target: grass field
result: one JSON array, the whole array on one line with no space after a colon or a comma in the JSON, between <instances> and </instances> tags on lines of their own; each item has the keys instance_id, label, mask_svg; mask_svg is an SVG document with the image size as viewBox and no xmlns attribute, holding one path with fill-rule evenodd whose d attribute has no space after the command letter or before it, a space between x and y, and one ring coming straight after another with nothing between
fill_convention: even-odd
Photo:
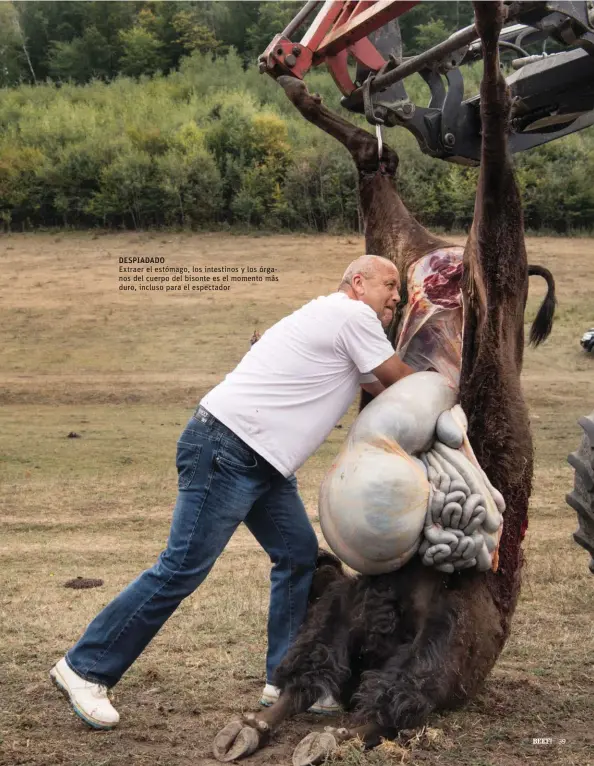
<instances>
[{"instance_id":1,"label":"grass field","mask_svg":"<svg viewBox=\"0 0 594 766\"><path fill-rule=\"evenodd\" d=\"M236 713L255 706L264 681L265 624L268 598L268 560L244 528L239 531L202 587L184 603L113 692L122 721L113 732L90 732L48 681L48 669L80 635L91 618L127 583L155 560L166 540L176 491L175 443L198 399L240 360L255 326L262 330L313 297L334 290L345 265L364 250L359 237L239 237L215 235L141 234L99 235L5 235L0 242L0 324L1 482L0 495L0 764L46 766L214 766L209 750L215 733ZM571 541L577 519L563 501L573 479L564 458L579 444L578 416L594 409L594 360L579 349L579 335L594 323L593 240L529 239L529 260L554 270L560 303L552 338L538 350L526 350L524 382L535 437L536 465L522 594L510 639L482 694L462 711L437 717L405 748L389 744L366 756L350 745L335 762L350 764L442 764L446 766L594 765L594 587L586 553ZM275 267L278 282L234 283L227 292L119 291L119 257L163 256L168 267ZM317 489L355 414L355 407L298 474L302 495L319 533L316 513ZM304 714L282 727L269 747L252 757L249 763L289 766L292 748L310 729L328 723ZM105 585L88 591L63 588L64 582L79 576L101 578ZM526 319L532 319L545 287L534 278ZM553 744L532 744L537 737L553 739Z\"/></svg>"}]
</instances>

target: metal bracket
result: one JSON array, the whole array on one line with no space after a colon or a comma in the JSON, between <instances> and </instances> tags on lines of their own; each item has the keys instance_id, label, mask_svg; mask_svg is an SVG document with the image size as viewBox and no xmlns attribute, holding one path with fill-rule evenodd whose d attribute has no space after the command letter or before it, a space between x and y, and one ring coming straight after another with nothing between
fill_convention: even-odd
<instances>
[{"instance_id":1,"label":"metal bracket","mask_svg":"<svg viewBox=\"0 0 594 766\"><path fill-rule=\"evenodd\" d=\"M589 32L590 16L594 17L594 3L529 2L521 4L520 16L534 25L515 24L503 29L500 41L501 46L518 51L520 57L525 52L517 43L527 44L551 37L578 47L571 51L515 59L516 73L507 78L513 101L509 145L512 153L534 147L594 124L594 31ZM424 153L461 164L476 165L480 159L481 134L479 104L479 96L464 101L464 81L459 67L464 63L478 60L482 57L480 41L457 48L419 71L432 93L429 107L421 107L411 102L401 80L391 85L385 91L373 92L375 78L382 78L400 63L391 61L372 77L367 78L363 92L366 108L362 111L356 99L342 99L343 106L381 120L387 127L402 126L412 132ZM392 89L397 89L392 98Z\"/></svg>"},{"instance_id":2,"label":"metal bracket","mask_svg":"<svg viewBox=\"0 0 594 766\"><path fill-rule=\"evenodd\" d=\"M445 74L450 71L459 67L467 54L469 46L467 45L449 54L443 59L435 63L435 71L441 74Z\"/></svg>"},{"instance_id":3,"label":"metal bracket","mask_svg":"<svg viewBox=\"0 0 594 766\"><path fill-rule=\"evenodd\" d=\"M376 76L369 74L363 85L363 101L364 113L367 120L371 125L377 125L375 126L383 125L385 121L381 112L376 113L374 105L371 96L371 85Z\"/></svg>"}]
</instances>

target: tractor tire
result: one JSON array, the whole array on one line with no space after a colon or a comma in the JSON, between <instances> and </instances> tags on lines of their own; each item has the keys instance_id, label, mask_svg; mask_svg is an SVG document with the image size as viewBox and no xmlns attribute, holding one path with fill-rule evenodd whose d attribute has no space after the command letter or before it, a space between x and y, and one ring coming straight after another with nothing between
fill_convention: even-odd
<instances>
[{"instance_id":1,"label":"tractor tire","mask_svg":"<svg viewBox=\"0 0 594 766\"><path fill-rule=\"evenodd\" d=\"M578 514L578 529L573 535L574 541L587 550L592 557L589 566L591 571L594 575L594 411L589 416L580 418L578 422L584 432L584 436L578 449L566 458L575 471L573 491L566 496L566 501Z\"/></svg>"}]
</instances>

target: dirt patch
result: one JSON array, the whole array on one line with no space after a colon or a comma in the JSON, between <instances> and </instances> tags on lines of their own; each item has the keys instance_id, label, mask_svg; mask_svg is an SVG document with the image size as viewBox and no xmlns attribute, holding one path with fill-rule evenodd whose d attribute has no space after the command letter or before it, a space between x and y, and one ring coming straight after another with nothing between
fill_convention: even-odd
<instances>
[{"instance_id":1,"label":"dirt patch","mask_svg":"<svg viewBox=\"0 0 594 766\"><path fill-rule=\"evenodd\" d=\"M101 587L104 583L102 579L86 578L79 576L78 577L70 580L65 583L63 587L77 590L78 589L88 589L92 588Z\"/></svg>"}]
</instances>

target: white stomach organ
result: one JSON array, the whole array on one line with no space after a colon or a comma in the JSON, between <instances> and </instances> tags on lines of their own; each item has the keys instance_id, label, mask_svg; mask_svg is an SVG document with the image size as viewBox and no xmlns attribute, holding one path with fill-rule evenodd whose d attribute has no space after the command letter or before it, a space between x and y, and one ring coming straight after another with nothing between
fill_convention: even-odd
<instances>
[{"instance_id":1,"label":"white stomach organ","mask_svg":"<svg viewBox=\"0 0 594 766\"><path fill-rule=\"evenodd\" d=\"M383 392L364 408L355 421L343 446L321 485L319 499L319 512L322 531L328 544L344 563L362 574L380 574L400 569L422 546L423 562L445 571L476 565L483 570L488 568L499 537L504 505L501 496L491 486L477 463L465 433L466 424L460 407L455 408L458 394L456 387L441 374L434 372L419 372L404 378ZM459 415L452 429L460 434L457 449L449 454L449 462L441 456L428 473L426 454L442 444L436 437L436 424L441 414L452 409ZM442 507L448 508L447 520L464 518L468 531L452 529L442 522L435 500L441 489L443 497ZM473 509L473 524L464 509L478 506L487 527L488 545L483 540L484 530L478 523ZM460 513L452 513L447 501L450 483L454 482ZM476 492L483 494L482 504L477 504ZM460 482L459 469L467 480ZM458 470L450 465L454 456ZM447 423L453 422L448 412ZM448 470L453 478L444 475ZM461 492L461 483L467 485Z\"/></svg>"}]
</instances>

